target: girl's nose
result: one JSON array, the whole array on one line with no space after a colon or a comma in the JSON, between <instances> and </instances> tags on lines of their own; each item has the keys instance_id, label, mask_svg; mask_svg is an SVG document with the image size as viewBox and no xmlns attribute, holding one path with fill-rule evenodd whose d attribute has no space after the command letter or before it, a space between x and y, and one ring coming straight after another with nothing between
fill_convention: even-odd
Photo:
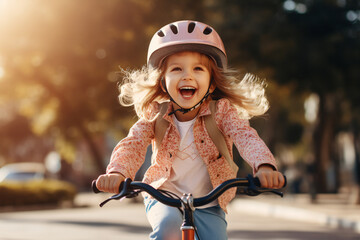
<instances>
[{"instance_id":1,"label":"girl's nose","mask_svg":"<svg viewBox=\"0 0 360 240\"><path fill-rule=\"evenodd\" d=\"M182 79L184 80L188 80L192 79L192 76L191 71L187 70L184 70L183 73Z\"/></svg>"}]
</instances>

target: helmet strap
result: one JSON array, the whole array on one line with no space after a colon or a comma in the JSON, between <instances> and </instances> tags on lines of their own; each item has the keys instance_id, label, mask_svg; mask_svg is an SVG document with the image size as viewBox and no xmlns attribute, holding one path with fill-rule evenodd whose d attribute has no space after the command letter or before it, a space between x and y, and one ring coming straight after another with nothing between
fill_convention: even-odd
<instances>
[{"instance_id":1,"label":"helmet strap","mask_svg":"<svg viewBox=\"0 0 360 240\"><path fill-rule=\"evenodd\" d=\"M212 81L211 80L208 88L207 91L202 99L196 104L193 107L189 108L184 108L182 107L172 98L167 89L164 81L161 81L164 83L162 83L165 90L169 96L171 101L176 104L179 108L173 111L168 114L169 116L176 113L178 111L183 113L184 114L189 112L199 107L207 98L210 94L210 89Z\"/></svg>"}]
</instances>

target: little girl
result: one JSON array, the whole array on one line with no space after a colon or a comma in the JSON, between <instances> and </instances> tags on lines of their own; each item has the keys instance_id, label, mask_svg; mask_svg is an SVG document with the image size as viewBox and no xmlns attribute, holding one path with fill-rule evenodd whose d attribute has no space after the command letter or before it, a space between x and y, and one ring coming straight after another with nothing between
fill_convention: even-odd
<instances>
[{"instance_id":1,"label":"little girl","mask_svg":"<svg viewBox=\"0 0 360 240\"><path fill-rule=\"evenodd\" d=\"M113 151L106 174L99 176L96 184L99 190L106 192L117 193L121 182L126 178L133 178L143 162L148 144L152 143L153 149L152 163L145 174L143 181L158 189L168 190L180 196L184 193L192 193L194 197L201 197L226 180L236 177L237 169L220 154L208 133L204 123L204 117L211 114L209 107L210 100L216 100L216 111L214 118L218 128L224 136L230 155L234 143L241 155L253 169L255 176L259 178L262 186L268 188L281 188L284 183L283 175L277 171L275 159L269 150L249 124L249 118L264 114L268 108L268 103L265 97L263 84L248 74L242 80L235 77L233 72L227 69L227 57L222 41L216 31L206 24L194 21L179 21L164 26L152 38L148 52L147 66L139 70L127 73L127 81L120 86L120 102L125 106L134 105L139 120L132 127L127 137L120 141ZM194 211L194 220L200 239L227 239L225 215L227 205L235 197L235 188L224 193L218 200ZM145 205L147 217L153 229L149 239L181 239L180 226L182 222L181 212L177 208L168 207L148 196L145 196ZM155 123L159 117L170 123L161 141L155 138ZM170 102L164 106L167 113L159 115L164 102Z\"/></svg>"}]
</instances>

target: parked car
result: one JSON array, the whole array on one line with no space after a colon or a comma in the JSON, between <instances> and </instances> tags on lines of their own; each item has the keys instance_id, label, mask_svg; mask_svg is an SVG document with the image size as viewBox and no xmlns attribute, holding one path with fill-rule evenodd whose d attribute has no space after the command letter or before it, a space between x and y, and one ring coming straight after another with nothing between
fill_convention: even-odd
<instances>
[{"instance_id":1,"label":"parked car","mask_svg":"<svg viewBox=\"0 0 360 240\"><path fill-rule=\"evenodd\" d=\"M44 164L40 163L28 162L25 162L21 163L16 163L8 164L0 168L0 182L11 181L18 181L41 180L45 178L45 176L46 170Z\"/></svg>"}]
</instances>

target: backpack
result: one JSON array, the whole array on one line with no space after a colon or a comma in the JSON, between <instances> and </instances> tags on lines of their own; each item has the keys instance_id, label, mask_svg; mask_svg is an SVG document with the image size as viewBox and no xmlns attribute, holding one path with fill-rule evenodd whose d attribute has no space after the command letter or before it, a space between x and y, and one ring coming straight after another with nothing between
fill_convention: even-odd
<instances>
[{"instance_id":1,"label":"backpack","mask_svg":"<svg viewBox=\"0 0 360 240\"><path fill-rule=\"evenodd\" d=\"M211 114L204 117L205 126L208 133L213 142L217 148L221 156L225 156L224 157L231 167L235 172L238 170L238 166L234 162L231 156L227 147L225 139L222 133L217 126L214 118L216 111L216 101L212 100L209 104L209 109L210 107ZM159 148L164 136L169 124L170 123L161 117L167 112L169 102L165 102L160 104L160 111L155 121L155 140L156 144L155 149L156 152Z\"/></svg>"}]
</instances>

